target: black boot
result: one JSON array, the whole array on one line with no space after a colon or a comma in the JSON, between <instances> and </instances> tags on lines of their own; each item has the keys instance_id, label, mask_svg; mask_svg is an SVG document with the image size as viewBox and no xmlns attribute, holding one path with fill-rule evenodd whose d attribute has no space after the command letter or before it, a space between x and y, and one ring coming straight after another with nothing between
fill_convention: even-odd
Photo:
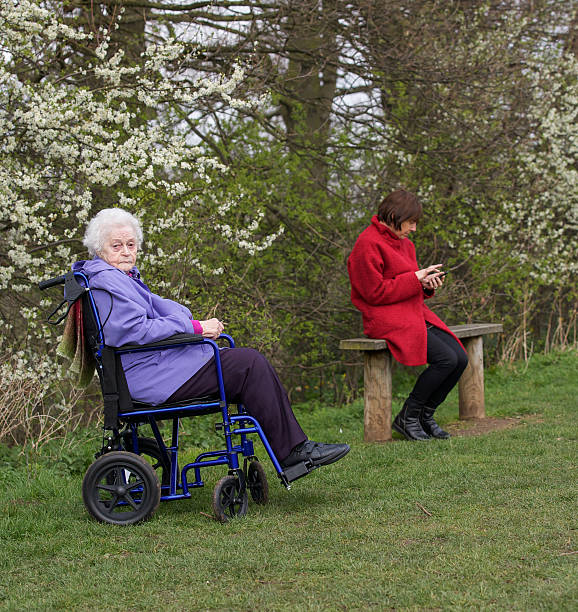
<instances>
[{"instance_id":1,"label":"black boot","mask_svg":"<svg viewBox=\"0 0 578 612\"><path fill-rule=\"evenodd\" d=\"M433 417L435 410L436 409L425 406L422 410L419 419L421 425L424 431L431 437L439 439L447 439L451 437L449 433L443 430L436 422Z\"/></svg>"},{"instance_id":2,"label":"black boot","mask_svg":"<svg viewBox=\"0 0 578 612\"><path fill-rule=\"evenodd\" d=\"M406 400L403 407L394 420L392 425L393 429L404 436L407 440L428 440L430 436L424 431L420 423L419 418L421 411L421 407L413 404L410 400Z\"/></svg>"}]
</instances>

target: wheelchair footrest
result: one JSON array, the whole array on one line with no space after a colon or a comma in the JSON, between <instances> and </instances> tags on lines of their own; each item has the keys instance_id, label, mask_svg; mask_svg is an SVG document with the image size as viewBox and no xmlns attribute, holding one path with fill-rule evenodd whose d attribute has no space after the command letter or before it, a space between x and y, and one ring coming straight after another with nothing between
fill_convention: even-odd
<instances>
[{"instance_id":1,"label":"wheelchair footrest","mask_svg":"<svg viewBox=\"0 0 578 612\"><path fill-rule=\"evenodd\" d=\"M298 463L284 469L283 473L287 481L287 482L291 482L309 474L314 468L313 462L309 461Z\"/></svg>"}]
</instances>

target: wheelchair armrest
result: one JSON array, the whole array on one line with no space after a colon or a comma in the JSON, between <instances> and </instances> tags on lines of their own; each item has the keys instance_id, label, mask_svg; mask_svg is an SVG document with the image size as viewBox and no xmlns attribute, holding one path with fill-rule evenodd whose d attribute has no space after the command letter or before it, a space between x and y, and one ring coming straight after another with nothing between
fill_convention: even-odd
<instances>
[{"instance_id":1,"label":"wheelchair armrest","mask_svg":"<svg viewBox=\"0 0 578 612\"><path fill-rule=\"evenodd\" d=\"M166 348L170 348L171 346L187 344L196 344L204 342L205 338L200 334L195 334L179 333L181 334L176 334L165 339L151 343L145 344L129 344L114 348L115 352L149 349Z\"/></svg>"}]
</instances>

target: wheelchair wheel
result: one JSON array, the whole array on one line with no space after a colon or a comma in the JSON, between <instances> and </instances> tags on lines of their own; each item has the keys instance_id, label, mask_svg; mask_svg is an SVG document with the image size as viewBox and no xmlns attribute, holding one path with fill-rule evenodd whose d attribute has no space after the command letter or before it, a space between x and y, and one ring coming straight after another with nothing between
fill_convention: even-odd
<instances>
[{"instance_id":1,"label":"wheelchair wheel","mask_svg":"<svg viewBox=\"0 0 578 612\"><path fill-rule=\"evenodd\" d=\"M219 480L215 487L213 494L213 509L218 520L223 523L227 522L232 518L245 516L248 508L248 497L246 488L242 485L238 476L228 475Z\"/></svg>"},{"instance_id":2,"label":"wheelchair wheel","mask_svg":"<svg viewBox=\"0 0 578 612\"><path fill-rule=\"evenodd\" d=\"M138 437L138 441L139 455L152 465L162 486L170 486L170 461L167 461L161 452L156 439L147 437ZM122 438L127 451L134 453L132 435L127 435Z\"/></svg>"},{"instance_id":3,"label":"wheelchair wheel","mask_svg":"<svg viewBox=\"0 0 578 612\"><path fill-rule=\"evenodd\" d=\"M98 521L118 525L129 525L149 519L159 505L161 492L160 484L154 469L145 459L133 453L121 451L115 451L100 456L88 469L84 477L82 490L84 503L89 513Z\"/></svg>"},{"instance_id":4,"label":"wheelchair wheel","mask_svg":"<svg viewBox=\"0 0 578 612\"><path fill-rule=\"evenodd\" d=\"M266 504L268 501L268 494L269 492L268 483L264 469L260 461L254 460L249 463L247 474L247 486L251 494L253 501L257 504Z\"/></svg>"}]
</instances>

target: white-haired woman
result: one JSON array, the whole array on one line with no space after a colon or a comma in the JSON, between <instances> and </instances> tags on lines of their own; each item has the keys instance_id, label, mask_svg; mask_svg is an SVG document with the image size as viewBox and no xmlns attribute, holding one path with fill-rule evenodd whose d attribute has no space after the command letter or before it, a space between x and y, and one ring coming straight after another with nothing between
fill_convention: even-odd
<instances>
[{"instance_id":1,"label":"white-haired woman","mask_svg":"<svg viewBox=\"0 0 578 612\"><path fill-rule=\"evenodd\" d=\"M143 240L142 228L137 218L121 208L103 209L89 223L83 241L93 259L74 263L72 270L82 272L88 277L103 326L106 343L112 347L127 344L145 344L161 340L178 333L197 333L215 340L225 328L218 318L196 320L187 307L152 293L142 280L136 265L137 256ZM251 348L229 348L220 352L225 391L228 401L243 404L249 413L258 420L282 466L287 467L309 459L316 467L332 463L346 455L350 447L345 444L322 444L308 440L293 413L286 393L274 369L264 356ZM218 391L216 371L212 348L207 345L193 345L175 348L126 354L121 357L130 392L133 399L156 405L205 395Z\"/></svg>"}]
</instances>

